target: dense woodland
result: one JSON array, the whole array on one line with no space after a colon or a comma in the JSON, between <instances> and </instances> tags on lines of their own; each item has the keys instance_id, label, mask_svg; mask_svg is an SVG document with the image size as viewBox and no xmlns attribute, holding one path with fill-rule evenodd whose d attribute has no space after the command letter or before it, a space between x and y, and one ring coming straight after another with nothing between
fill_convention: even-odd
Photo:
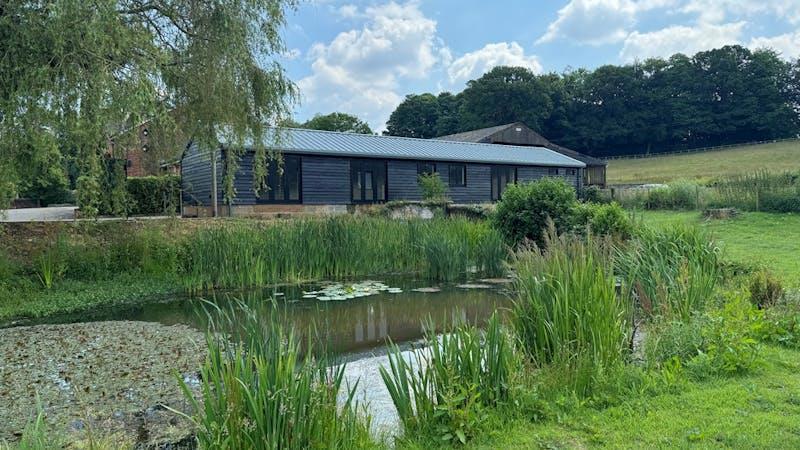
<instances>
[{"instance_id":1,"label":"dense woodland","mask_svg":"<svg viewBox=\"0 0 800 450\"><path fill-rule=\"evenodd\" d=\"M581 69L537 75L521 67L498 67L479 78L468 82L466 89L457 94L450 93L409 95L390 116L385 133L390 135L428 138L519 121L524 122L554 142L593 155L600 156L657 152L792 137L800 135L800 60L789 63L772 50L752 50L739 46L728 46L688 56L676 54L667 59L656 58L629 65L605 65L592 70Z\"/></svg>"}]
</instances>

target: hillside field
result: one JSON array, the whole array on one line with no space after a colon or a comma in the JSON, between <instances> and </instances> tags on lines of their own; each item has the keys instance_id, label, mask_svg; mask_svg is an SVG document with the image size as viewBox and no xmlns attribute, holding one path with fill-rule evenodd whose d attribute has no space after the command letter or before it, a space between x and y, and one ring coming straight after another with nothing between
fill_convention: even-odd
<instances>
[{"instance_id":1,"label":"hillside field","mask_svg":"<svg viewBox=\"0 0 800 450\"><path fill-rule=\"evenodd\" d=\"M773 171L800 170L800 140L758 145L749 145L699 153L671 155L659 157L622 159L608 161L608 184L662 183L680 179L705 180L719 176L750 172L762 169Z\"/></svg>"}]
</instances>

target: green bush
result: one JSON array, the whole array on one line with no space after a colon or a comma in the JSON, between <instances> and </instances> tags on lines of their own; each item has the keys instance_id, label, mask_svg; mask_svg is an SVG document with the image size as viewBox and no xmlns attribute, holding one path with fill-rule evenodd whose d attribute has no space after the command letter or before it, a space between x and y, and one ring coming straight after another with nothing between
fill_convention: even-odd
<instances>
[{"instance_id":1,"label":"green bush","mask_svg":"<svg viewBox=\"0 0 800 450\"><path fill-rule=\"evenodd\" d=\"M418 176L418 184L422 194L422 198L424 201L437 202L445 201L447 198L447 189L441 177L436 173L423 173Z\"/></svg>"},{"instance_id":2,"label":"green bush","mask_svg":"<svg viewBox=\"0 0 800 450\"><path fill-rule=\"evenodd\" d=\"M800 293L794 293L785 295L776 303L764 311L764 325L761 330L760 337L763 341L784 346L791 348L800 348Z\"/></svg>"},{"instance_id":3,"label":"green bush","mask_svg":"<svg viewBox=\"0 0 800 450\"><path fill-rule=\"evenodd\" d=\"M574 221L577 231L581 232L587 229L596 235L607 235L627 239L632 235L634 228L633 222L627 212L617 203L602 204L590 203L581 203L576 206L574 216Z\"/></svg>"},{"instance_id":4,"label":"green bush","mask_svg":"<svg viewBox=\"0 0 800 450\"><path fill-rule=\"evenodd\" d=\"M563 180L552 178L546 178L535 182L509 185L503 194L502 200L498 203L492 219L493 224L504 236L511 245L516 245L527 239L535 242L541 246L544 242L544 237L548 224L548 220L552 220L556 230L560 233L569 229L572 223L572 217L577 201L574 188Z\"/></svg>"},{"instance_id":5,"label":"green bush","mask_svg":"<svg viewBox=\"0 0 800 450\"><path fill-rule=\"evenodd\" d=\"M165 175L163 176L153 176L128 178L126 182L127 191L130 203L130 214L135 215L174 214L178 211L180 203L180 177L176 175Z\"/></svg>"},{"instance_id":6,"label":"green bush","mask_svg":"<svg viewBox=\"0 0 800 450\"><path fill-rule=\"evenodd\" d=\"M645 200L644 207L647 209L689 210L693 210L699 208L700 188L696 183L685 181L675 181L664 187L654 189L649 192Z\"/></svg>"},{"instance_id":7,"label":"green bush","mask_svg":"<svg viewBox=\"0 0 800 450\"><path fill-rule=\"evenodd\" d=\"M761 334L764 325L762 312L757 309L745 298L739 295L734 295L720 308L710 311L708 315L708 322L703 331L706 348L704 353L710 362L715 374L734 374L747 372L758 364L760 350L758 338Z\"/></svg>"},{"instance_id":8,"label":"green bush","mask_svg":"<svg viewBox=\"0 0 800 450\"><path fill-rule=\"evenodd\" d=\"M609 195L596 186L590 186L583 188L580 192L580 200L589 203L606 203L610 201Z\"/></svg>"},{"instance_id":9,"label":"green bush","mask_svg":"<svg viewBox=\"0 0 800 450\"><path fill-rule=\"evenodd\" d=\"M780 213L800 213L800 185L796 188L792 188L772 191L763 192L761 196L759 208L760 211Z\"/></svg>"},{"instance_id":10,"label":"green bush","mask_svg":"<svg viewBox=\"0 0 800 450\"><path fill-rule=\"evenodd\" d=\"M749 290L751 302L760 309L764 309L777 303L784 294L784 289L779 279L766 270L760 270L753 275L750 279L749 286Z\"/></svg>"}]
</instances>

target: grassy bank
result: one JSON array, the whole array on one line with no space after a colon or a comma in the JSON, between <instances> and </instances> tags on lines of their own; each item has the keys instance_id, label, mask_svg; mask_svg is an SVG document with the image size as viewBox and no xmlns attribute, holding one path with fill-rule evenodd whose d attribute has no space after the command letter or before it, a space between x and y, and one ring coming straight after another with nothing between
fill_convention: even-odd
<instances>
[{"instance_id":1,"label":"grassy bank","mask_svg":"<svg viewBox=\"0 0 800 450\"><path fill-rule=\"evenodd\" d=\"M800 169L800 162L797 157L800 152L800 141L745 146L715 151L691 154L682 154L648 158L611 160L608 167L608 184L662 183L682 179L706 180L717 177L734 175L764 169L777 172Z\"/></svg>"},{"instance_id":2,"label":"grassy bank","mask_svg":"<svg viewBox=\"0 0 800 450\"><path fill-rule=\"evenodd\" d=\"M711 233L724 250L724 258L743 265L763 265L792 285L800 285L800 260L797 255L800 254L800 214L742 213L733 219L719 220L710 220L703 218L699 212L689 211L645 211L635 213L644 224L660 227L673 227L677 225L694 225L702 228Z\"/></svg>"},{"instance_id":3,"label":"grassy bank","mask_svg":"<svg viewBox=\"0 0 800 450\"><path fill-rule=\"evenodd\" d=\"M645 394L627 399L618 405L603 409L580 406L571 411L562 412L557 419L541 423L519 420L508 427L495 432L467 448L484 449L503 448L507 449L620 448L800 448L800 429L797 424L800 412L800 352L776 347L764 347L764 365L749 376L683 383L675 391L651 396Z\"/></svg>"}]
</instances>

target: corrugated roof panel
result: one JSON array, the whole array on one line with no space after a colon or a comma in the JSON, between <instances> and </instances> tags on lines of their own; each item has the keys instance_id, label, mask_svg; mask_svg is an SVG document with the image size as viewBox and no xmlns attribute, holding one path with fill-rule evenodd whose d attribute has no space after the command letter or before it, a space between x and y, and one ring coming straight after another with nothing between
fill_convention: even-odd
<instances>
[{"instance_id":1,"label":"corrugated roof panel","mask_svg":"<svg viewBox=\"0 0 800 450\"><path fill-rule=\"evenodd\" d=\"M336 156L365 157L395 159L430 160L501 164L571 167L585 167L584 163L543 147L517 146L422 139L298 129L273 129L269 140L274 142L278 150L286 152Z\"/></svg>"}]
</instances>

